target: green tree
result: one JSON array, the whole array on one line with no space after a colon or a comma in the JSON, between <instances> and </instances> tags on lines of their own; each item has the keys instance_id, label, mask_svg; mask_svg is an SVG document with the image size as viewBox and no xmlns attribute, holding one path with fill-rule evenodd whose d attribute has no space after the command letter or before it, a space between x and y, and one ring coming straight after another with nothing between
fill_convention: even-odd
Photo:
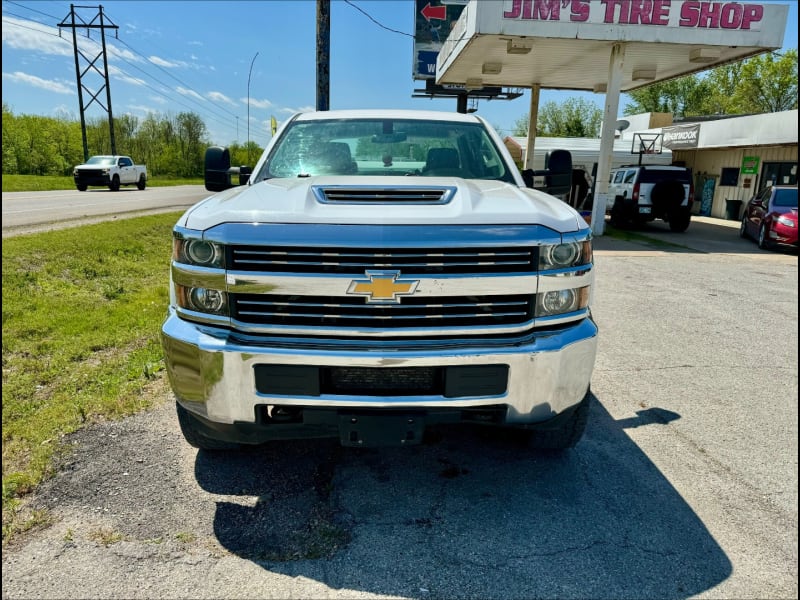
<instances>
[{"instance_id":1,"label":"green tree","mask_svg":"<svg viewBox=\"0 0 800 600\"><path fill-rule=\"evenodd\" d=\"M633 101L625 106L624 115L654 112L661 112L670 113L675 117L693 116L707 114L709 110L708 100L712 91L710 83L706 80L696 75L690 75L652 84L627 93Z\"/></svg>"},{"instance_id":2,"label":"green tree","mask_svg":"<svg viewBox=\"0 0 800 600\"><path fill-rule=\"evenodd\" d=\"M798 105L798 54L796 48L783 53L766 53L747 60L720 66L700 75L696 74L652 84L628 93L633 102L625 106L624 114L628 115L648 112L667 112L679 117L703 115L768 113L796 109Z\"/></svg>"},{"instance_id":3,"label":"green tree","mask_svg":"<svg viewBox=\"0 0 800 600\"><path fill-rule=\"evenodd\" d=\"M551 101L544 103L539 110L537 122L537 135L553 137L598 137L602 120L602 110L594 103L578 97L570 97L561 104ZM519 136L527 135L529 124L529 115L525 114L515 122L514 135Z\"/></svg>"},{"instance_id":4,"label":"green tree","mask_svg":"<svg viewBox=\"0 0 800 600\"><path fill-rule=\"evenodd\" d=\"M206 126L200 117L194 113L183 112L178 114L175 120L175 139L177 146L179 160L178 169L178 175L184 177L200 176L203 172L202 162L205 148L208 144L205 140L206 132Z\"/></svg>"},{"instance_id":5,"label":"green tree","mask_svg":"<svg viewBox=\"0 0 800 600\"><path fill-rule=\"evenodd\" d=\"M798 109L798 53L795 48L782 54L774 53L766 53L747 60L742 64L740 82L734 94L734 98L740 113L764 113Z\"/></svg>"}]
</instances>

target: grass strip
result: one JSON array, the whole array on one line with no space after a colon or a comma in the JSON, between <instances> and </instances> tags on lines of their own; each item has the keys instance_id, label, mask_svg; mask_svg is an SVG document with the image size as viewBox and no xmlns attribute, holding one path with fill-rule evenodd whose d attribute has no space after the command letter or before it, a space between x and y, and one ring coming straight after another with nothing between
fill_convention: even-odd
<instances>
[{"instance_id":1,"label":"grass strip","mask_svg":"<svg viewBox=\"0 0 800 600\"><path fill-rule=\"evenodd\" d=\"M2 174L2 192L52 191L63 190L75 190L75 184L72 176L46 176ZM186 185L204 185L204 180L200 178L188 179L156 176L147 178L147 186L160 187Z\"/></svg>"},{"instance_id":2,"label":"grass strip","mask_svg":"<svg viewBox=\"0 0 800 600\"><path fill-rule=\"evenodd\" d=\"M52 472L53 458L62 448L62 437L93 421L126 416L148 407L152 401L145 392L148 384L163 376L164 360L158 332L167 310L171 230L181 211L4 239L2 246L3 391L2 414L3 540L14 530L18 501Z\"/></svg>"}]
</instances>

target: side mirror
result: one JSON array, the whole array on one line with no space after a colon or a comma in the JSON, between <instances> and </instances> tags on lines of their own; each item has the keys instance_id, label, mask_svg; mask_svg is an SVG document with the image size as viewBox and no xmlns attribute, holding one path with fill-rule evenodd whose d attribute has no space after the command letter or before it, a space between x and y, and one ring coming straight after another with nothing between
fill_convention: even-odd
<instances>
[{"instance_id":1,"label":"side mirror","mask_svg":"<svg viewBox=\"0 0 800 600\"><path fill-rule=\"evenodd\" d=\"M228 149L222 147L214 146L207 149L205 155L205 167L204 174L205 188L209 191L222 191L239 185L243 185L247 183L252 172L251 166L231 167L230 154Z\"/></svg>"},{"instance_id":2,"label":"side mirror","mask_svg":"<svg viewBox=\"0 0 800 600\"><path fill-rule=\"evenodd\" d=\"M566 150L554 150L550 155L546 166L545 183L545 191L552 195L560 195L569 194L571 190L573 173L571 153Z\"/></svg>"},{"instance_id":3,"label":"side mirror","mask_svg":"<svg viewBox=\"0 0 800 600\"><path fill-rule=\"evenodd\" d=\"M534 188L534 177L539 176L544 176L545 180L544 187L536 188L549 194L554 195L562 195L570 193L572 184L572 162L571 153L566 150L555 150L547 155L546 162L546 168L543 170L537 170L527 169L521 172L525 185L530 188Z\"/></svg>"}]
</instances>

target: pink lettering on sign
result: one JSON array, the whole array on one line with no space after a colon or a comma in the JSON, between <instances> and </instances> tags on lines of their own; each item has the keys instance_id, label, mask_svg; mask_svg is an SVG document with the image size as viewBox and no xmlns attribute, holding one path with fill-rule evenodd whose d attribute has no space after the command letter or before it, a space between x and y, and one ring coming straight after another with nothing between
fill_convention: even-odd
<instances>
[{"instance_id":1,"label":"pink lettering on sign","mask_svg":"<svg viewBox=\"0 0 800 600\"><path fill-rule=\"evenodd\" d=\"M764 5L747 2L733 2L702 0L689 0L679 3L668 0L511 0L503 14L503 18L539 21L568 21L578 23L596 23L669 27L671 10L679 11L676 25L683 28L738 30L752 30L761 22L764 16Z\"/></svg>"},{"instance_id":2,"label":"pink lettering on sign","mask_svg":"<svg viewBox=\"0 0 800 600\"><path fill-rule=\"evenodd\" d=\"M690 1L683 4L681 8L679 26L684 27L715 29L733 29L750 30L753 24L762 21L764 9L762 5L734 2L710 2Z\"/></svg>"},{"instance_id":3,"label":"pink lettering on sign","mask_svg":"<svg viewBox=\"0 0 800 600\"><path fill-rule=\"evenodd\" d=\"M669 24L670 0L654 0L651 20L651 24L656 25L665 26Z\"/></svg>"},{"instance_id":4,"label":"pink lettering on sign","mask_svg":"<svg viewBox=\"0 0 800 600\"><path fill-rule=\"evenodd\" d=\"M520 17L521 13L522 4L522 0L513 0L512 7L508 10L503 12L503 18L508 19L516 19Z\"/></svg>"},{"instance_id":5,"label":"pink lettering on sign","mask_svg":"<svg viewBox=\"0 0 800 600\"><path fill-rule=\"evenodd\" d=\"M511 8L503 13L504 18L515 19L520 18L526 20L560 20L560 10L563 2L565 7L569 6L571 0L513 0Z\"/></svg>"},{"instance_id":6,"label":"pink lettering on sign","mask_svg":"<svg viewBox=\"0 0 800 600\"><path fill-rule=\"evenodd\" d=\"M589 0L572 0L570 8L570 21L575 22L584 22L588 20L590 12Z\"/></svg>"}]
</instances>

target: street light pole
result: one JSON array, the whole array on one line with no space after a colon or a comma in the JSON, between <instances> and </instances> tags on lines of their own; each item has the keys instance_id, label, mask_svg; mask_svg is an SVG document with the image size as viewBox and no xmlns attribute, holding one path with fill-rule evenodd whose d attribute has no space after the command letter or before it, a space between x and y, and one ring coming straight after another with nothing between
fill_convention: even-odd
<instances>
[{"instance_id":1,"label":"street light pole","mask_svg":"<svg viewBox=\"0 0 800 600\"><path fill-rule=\"evenodd\" d=\"M248 166L251 166L250 153L250 83L253 65L255 60L259 53L257 51L252 60L250 65L250 69L248 74L247 95L247 139L248 161Z\"/></svg>"}]
</instances>

